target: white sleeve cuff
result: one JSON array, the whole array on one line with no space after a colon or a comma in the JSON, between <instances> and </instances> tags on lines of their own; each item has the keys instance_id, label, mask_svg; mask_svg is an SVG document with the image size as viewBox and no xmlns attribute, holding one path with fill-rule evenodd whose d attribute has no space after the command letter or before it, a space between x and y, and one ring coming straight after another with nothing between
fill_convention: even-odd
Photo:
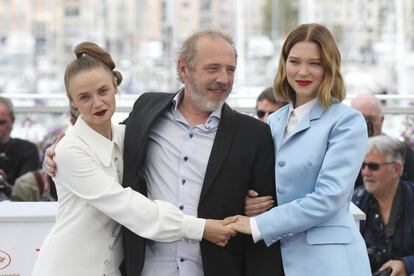
<instances>
[{"instance_id":1,"label":"white sleeve cuff","mask_svg":"<svg viewBox=\"0 0 414 276\"><path fill-rule=\"evenodd\" d=\"M183 222L183 229L182 227L183 232L183 236L184 238L198 241L201 241L203 237L206 221L206 219L203 219L197 218L193 216L188 215L184 215Z\"/></svg>"},{"instance_id":2,"label":"white sleeve cuff","mask_svg":"<svg viewBox=\"0 0 414 276\"><path fill-rule=\"evenodd\" d=\"M252 237L255 244L256 243L261 240L262 240L262 236L257 224L255 217L251 217L250 220L250 225L252 233Z\"/></svg>"}]
</instances>

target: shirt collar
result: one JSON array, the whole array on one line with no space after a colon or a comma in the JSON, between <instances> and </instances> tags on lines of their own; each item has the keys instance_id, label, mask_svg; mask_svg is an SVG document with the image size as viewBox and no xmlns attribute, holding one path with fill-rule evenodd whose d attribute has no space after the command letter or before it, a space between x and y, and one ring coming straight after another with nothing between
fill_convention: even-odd
<instances>
[{"instance_id":1,"label":"shirt collar","mask_svg":"<svg viewBox=\"0 0 414 276\"><path fill-rule=\"evenodd\" d=\"M221 103L218 108L217 108L211 113L209 117L204 124L204 126L208 129L216 128L218 126L220 118L221 118L222 108L224 103ZM184 88L181 88L172 100L173 105L172 110L175 117L178 111L178 106L184 95Z\"/></svg>"},{"instance_id":2,"label":"shirt collar","mask_svg":"<svg viewBox=\"0 0 414 276\"><path fill-rule=\"evenodd\" d=\"M126 126L122 125L115 125L111 123L112 135L112 142L91 128L83 119L81 115L80 115L72 129L71 127L70 133L76 135L88 145L96 155L104 166L109 167L111 160L113 151L116 146L122 154L123 151L123 141L124 137L122 129Z\"/></svg>"},{"instance_id":3,"label":"shirt collar","mask_svg":"<svg viewBox=\"0 0 414 276\"><path fill-rule=\"evenodd\" d=\"M292 103L289 104L289 115L290 117L293 111L297 119L297 122L301 121L302 118L311 111L314 106L318 103L318 98L316 97L310 101L296 108L294 108Z\"/></svg>"}]
</instances>

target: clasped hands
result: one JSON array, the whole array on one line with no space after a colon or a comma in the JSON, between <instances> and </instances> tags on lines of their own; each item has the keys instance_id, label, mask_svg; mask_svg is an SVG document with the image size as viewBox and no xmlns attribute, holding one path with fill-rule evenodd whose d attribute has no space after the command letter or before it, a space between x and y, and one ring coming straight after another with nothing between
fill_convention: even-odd
<instances>
[{"instance_id":1,"label":"clasped hands","mask_svg":"<svg viewBox=\"0 0 414 276\"><path fill-rule=\"evenodd\" d=\"M245 200L245 214L248 216L237 215L228 217L222 220L207 219L203 235L203 238L219 246L223 247L228 243L229 239L235 236L237 232L245 234L251 234L249 216L255 216L263 212L272 207L273 203L272 197L267 196L263 197L258 197L258 194L254 190L249 190ZM43 165L43 169L51 176L55 176L56 170L56 165L53 159L55 152L54 150L57 143L64 135L59 135L55 144L51 147L47 149Z\"/></svg>"},{"instance_id":2,"label":"clasped hands","mask_svg":"<svg viewBox=\"0 0 414 276\"><path fill-rule=\"evenodd\" d=\"M219 246L224 247L232 237L236 236L238 232L243 233L245 232L241 231L246 227L242 225L245 218L247 219L248 227L250 229L249 223L249 219L248 217L236 215L234 216L228 217L222 220L207 219L206 222L203 238Z\"/></svg>"},{"instance_id":3,"label":"clasped hands","mask_svg":"<svg viewBox=\"0 0 414 276\"><path fill-rule=\"evenodd\" d=\"M231 216L226 218L222 220L217 220L207 219L206 225L204 233L204 238L215 244L219 246L225 246L228 242L230 238L234 237L237 233L241 233L251 235L250 218L248 217L258 215L266 211L272 207L274 202L271 196L258 197L258 195L254 190L249 190L245 200L245 214L248 216L239 215Z\"/></svg>"}]
</instances>

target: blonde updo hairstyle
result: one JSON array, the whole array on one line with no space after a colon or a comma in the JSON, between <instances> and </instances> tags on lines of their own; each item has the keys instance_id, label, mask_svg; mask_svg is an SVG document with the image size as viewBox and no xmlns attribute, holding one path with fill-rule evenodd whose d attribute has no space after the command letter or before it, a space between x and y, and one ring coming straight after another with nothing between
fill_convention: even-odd
<instances>
[{"instance_id":1,"label":"blonde updo hairstyle","mask_svg":"<svg viewBox=\"0 0 414 276\"><path fill-rule=\"evenodd\" d=\"M76 56L76 59L69 63L66 67L64 77L64 81L67 95L71 103L72 99L69 92L70 88L69 83L72 78L80 72L98 68L102 68L107 71L115 77L117 87L121 84L122 80L122 74L118 71L114 70L115 64L110 54L105 50L96 44L91 42L84 42L79 44L74 48L74 52Z\"/></svg>"},{"instance_id":2,"label":"blonde updo hairstyle","mask_svg":"<svg viewBox=\"0 0 414 276\"><path fill-rule=\"evenodd\" d=\"M313 23L311 24L303 24L298 26L289 34L284 43L281 52L278 69L274 82L273 88L276 99L281 100L287 100L295 103L296 94L292 87L288 83L286 71L286 63L290 52L294 45L300 42L312 42L318 45L321 53L321 64L324 69L324 77L319 87L317 96L320 104L326 108L334 102L341 101L345 98L345 88L343 79L340 72L341 60L341 55L339 50L332 35L328 29L320 24Z\"/></svg>"}]
</instances>

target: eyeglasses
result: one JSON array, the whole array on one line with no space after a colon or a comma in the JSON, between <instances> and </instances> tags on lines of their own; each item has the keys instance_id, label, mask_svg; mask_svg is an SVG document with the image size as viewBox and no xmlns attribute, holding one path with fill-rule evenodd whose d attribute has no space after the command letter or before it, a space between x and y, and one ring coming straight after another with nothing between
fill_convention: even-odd
<instances>
[{"instance_id":1,"label":"eyeglasses","mask_svg":"<svg viewBox=\"0 0 414 276\"><path fill-rule=\"evenodd\" d=\"M369 170L374 171L375 171L379 170L381 166L386 165L392 164L396 162L395 161L391 161L391 162L378 163L372 162L367 163L363 162L362 165L361 169L365 169L365 166L367 166Z\"/></svg>"},{"instance_id":2,"label":"eyeglasses","mask_svg":"<svg viewBox=\"0 0 414 276\"><path fill-rule=\"evenodd\" d=\"M263 118L266 114L269 115L273 113L273 111L269 112L268 112L261 110L257 110L257 114L256 112L258 118Z\"/></svg>"}]
</instances>

